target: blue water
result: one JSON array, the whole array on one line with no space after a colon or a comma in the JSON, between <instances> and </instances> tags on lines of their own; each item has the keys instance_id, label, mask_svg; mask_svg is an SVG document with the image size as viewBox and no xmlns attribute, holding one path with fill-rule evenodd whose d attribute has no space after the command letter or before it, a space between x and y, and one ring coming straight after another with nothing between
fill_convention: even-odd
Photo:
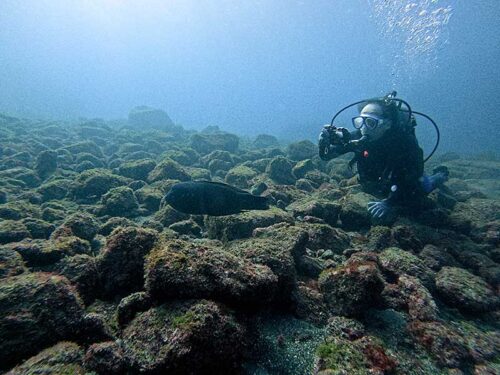
<instances>
[{"instance_id":1,"label":"blue water","mask_svg":"<svg viewBox=\"0 0 500 375\"><path fill-rule=\"evenodd\" d=\"M356 100L383 94L394 88L417 109L434 117L441 127L443 137L441 151L460 151L479 152L497 149L500 132L497 119L500 102L500 22L500 2L493 0L474 2L443 0L397 1L373 0L305 1L282 0L264 1L148 0L1 0L0 5L0 111L17 116L76 119L80 117L125 118L133 106L146 104L165 109L175 122L189 128L199 129L209 125L217 125L228 131L253 135L265 132L292 139L305 138L315 139L319 130L340 107ZM433 145L434 134L430 126L422 124L419 131L420 141L428 151ZM446 20L438 14L431 23L428 15L440 8L449 12Z\"/></svg>"}]
</instances>

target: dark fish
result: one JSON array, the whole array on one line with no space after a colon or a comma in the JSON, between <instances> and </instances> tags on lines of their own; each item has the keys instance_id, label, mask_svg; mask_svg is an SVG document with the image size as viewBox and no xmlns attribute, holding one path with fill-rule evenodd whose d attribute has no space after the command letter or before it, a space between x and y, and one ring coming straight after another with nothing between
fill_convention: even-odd
<instances>
[{"instance_id":1,"label":"dark fish","mask_svg":"<svg viewBox=\"0 0 500 375\"><path fill-rule=\"evenodd\" d=\"M189 214L219 216L234 214L239 213L245 210L264 210L269 208L267 198L250 194L249 192L245 191L223 183L207 181L192 181L179 183L173 186L165 197L166 202L176 210Z\"/></svg>"}]
</instances>

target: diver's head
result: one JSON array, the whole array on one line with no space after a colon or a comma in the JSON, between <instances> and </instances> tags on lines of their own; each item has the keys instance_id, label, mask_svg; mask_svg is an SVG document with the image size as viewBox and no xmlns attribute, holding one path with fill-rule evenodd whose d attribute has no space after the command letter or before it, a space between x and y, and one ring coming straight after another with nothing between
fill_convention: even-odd
<instances>
[{"instance_id":1,"label":"diver's head","mask_svg":"<svg viewBox=\"0 0 500 375\"><path fill-rule=\"evenodd\" d=\"M367 136L369 141L378 140L392 125L392 121L388 112L382 104L375 102L370 102L361 108L360 115L353 118L352 121L355 128L361 131L362 136Z\"/></svg>"}]
</instances>

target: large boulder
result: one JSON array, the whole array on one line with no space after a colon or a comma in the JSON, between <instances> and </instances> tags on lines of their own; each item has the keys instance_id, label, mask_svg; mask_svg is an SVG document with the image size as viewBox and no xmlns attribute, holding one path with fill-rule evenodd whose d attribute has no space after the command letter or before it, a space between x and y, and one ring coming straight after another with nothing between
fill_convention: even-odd
<instances>
[{"instance_id":1,"label":"large boulder","mask_svg":"<svg viewBox=\"0 0 500 375\"><path fill-rule=\"evenodd\" d=\"M328 224L333 226L337 225L338 218L340 210L340 205L325 199L319 199L316 197L307 197L307 198L296 201L289 205L286 209L293 212L294 217L299 217L311 216L319 218L323 220Z\"/></svg>"},{"instance_id":2,"label":"large boulder","mask_svg":"<svg viewBox=\"0 0 500 375\"><path fill-rule=\"evenodd\" d=\"M102 253L99 257L97 266L101 276L102 287L101 292L104 297L111 298L118 296L124 296L142 289L144 284L144 259L153 247L157 240L157 234L154 230L131 227L122 228L118 227L110 236L107 240L106 246Z\"/></svg>"},{"instance_id":3,"label":"large boulder","mask_svg":"<svg viewBox=\"0 0 500 375\"><path fill-rule=\"evenodd\" d=\"M277 156L270 161L266 168L266 172L273 181L279 184L291 185L295 183L295 178L292 173L292 169L293 165L288 159L282 156Z\"/></svg>"},{"instance_id":4,"label":"large boulder","mask_svg":"<svg viewBox=\"0 0 500 375\"><path fill-rule=\"evenodd\" d=\"M363 262L358 262L354 261L344 266L340 266L336 268L323 271L320 276L319 281L320 289L330 310L334 315L353 316L362 316L367 309L376 305L384 286L384 282L380 272L377 267L376 263L367 261Z\"/></svg>"},{"instance_id":5,"label":"large boulder","mask_svg":"<svg viewBox=\"0 0 500 375\"><path fill-rule=\"evenodd\" d=\"M54 232L52 237L63 237L73 235L88 241L91 241L95 237L98 232L100 227L100 223L95 219L93 215L85 212L79 212L72 215L66 219L62 225Z\"/></svg>"},{"instance_id":6,"label":"large boulder","mask_svg":"<svg viewBox=\"0 0 500 375\"><path fill-rule=\"evenodd\" d=\"M182 166L178 163L172 160L167 158L162 161L149 173L148 178L148 182L153 182L161 180L172 179L182 181L186 181L191 180L191 177Z\"/></svg>"},{"instance_id":7,"label":"large boulder","mask_svg":"<svg viewBox=\"0 0 500 375\"><path fill-rule=\"evenodd\" d=\"M0 244L5 244L20 241L31 236L26 225L19 221L9 220L0 221Z\"/></svg>"},{"instance_id":8,"label":"large boulder","mask_svg":"<svg viewBox=\"0 0 500 375\"><path fill-rule=\"evenodd\" d=\"M409 323L409 331L414 335L418 342L422 344L436 360L440 366L452 368L460 368L471 362L472 358L470 354L465 340L458 332L446 324L436 321L423 322L418 320Z\"/></svg>"},{"instance_id":9,"label":"large boulder","mask_svg":"<svg viewBox=\"0 0 500 375\"><path fill-rule=\"evenodd\" d=\"M385 349L377 339L370 336L366 336L352 341L338 336L329 336L325 340L316 350L317 359L314 373L319 375L342 374L362 375L367 374L393 374L397 367L397 361L394 357L387 353Z\"/></svg>"},{"instance_id":10,"label":"large boulder","mask_svg":"<svg viewBox=\"0 0 500 375\"><path fill-rule=\"evenodd\" d=\"M427 289L434 290L434 272L429 268L425 264L421 259L409 252L396 247L391 247L384 250L379 256L379 263L382 270L390 276L396 278L404 274L416 277L420 280Z\"/></svg>"},{"instance_id":11,"label":"large boulder","mask_svg":"<svg viewBox=\"0 0 500 375\"><path fill-rule=\"evenodd\" d=\"M302 231L302 235L286 238L279 238L269 235L262 235L256 238L234 241L228 244L227 248L229 252L239 257L243 257L256 264L261 264L269 267L278 278L279 296L285 300L288 298L292 290L295 287L296 279L295 258L298 258L305 250L305 243L307 239L307 235Z\"/></svg>"},{"instance_id":12,"label":"large boulder","mask_svg":"<svg viewBox=\"0 0 500 375\"><path fill-rule=\"evenodd\" d=\"M156 162L151 159L141 159L139 160L131 161L121 164L119 168L119 174L125 177L130 178L134 180L146 180L149 174L156 166Z\"/></svg>"},{"instance_id":13,"label":"large boulder","mask_svg":"<svg viewBox=\"0 0 500 375\"><path fill-rule=\"evenodd\" d=\"M190 145L192 149L199 153L204 155L209 153L215 150L220 150L227 151L233 153L237 151L239 144L239 139L236 135L228 133L222 132L214 132L216 133L195 134L191 136Z\"/></svg>"},{"instance_id":14,"label":"large boulder","mask_svg":"<svg viewBox=\"0 0 500 375\"><path fill-rule=\"evenodd\" d=\"M367 209L368 202L375 200L371 195L361 192L353 192L348 194L340 200L341 208L339 216L342 227L349 230L358 230L362 228L369 227L371 224L371 217Z\"/></svg>"},{"instance_id":15,"label":"large boulder","mask_svg":"<svg viewBox=\"0 0 500 375\"><path fill-rule=\"evenodd\" d=\"M102 197L101 201L102 205L101 214L105 215L116 216L131 217L137 215L137 209L139 208L139 204L133 190L129 187L121 186L110 190L104 195Z\"/></svg>"},{"instance_id":16,"label":"large boulder","mask_svg":"<svg viewBox=\"0 0 500 375\"><path fill-rule=\"evenodd\" d=\"M129 182L129 180L121 176L116 175L105 169L91 169L80 173L76 178L73 187L73 192L76 198L83 199L99 199L104 194L113 188L125 185Z\"/></svg>"},{"instance_id":17,"label":"large boulder","mask_svg":"<svg viewBox=\"0 0 500 375\"><path fill-rule=\"evenodd\" d=\"M293 167L292 172L294 176L298 179L304 178L305 177L307 173L312 172L315 168L313 161L310 159L306 159L300 161Z\"/></svg>"},{"instance_id":18,"label":"large boulder","mask_svg":"<svg viewBox=\"0 0 500 375\"><path fill-rule=\"evenodd\" d=\"M95 343L90 346L87 351L84 358L84 364L86 369L94 371L98 374L119 375L126 373L129 368L127 358L124 357L123 349L117 342L111 341L107 341L105 342Z\"/></svg>"},{"instance_id":19,"label":"large boulder","mask_svg":"<svg viewBox=\"0 0 500 375\"><path fill-rule=\"evenodd\" d=\"M25 265L21 256L18 252L11 249L7 247L0 247L0 279L1 279L17 275L27 271Z\"/></svg>"},{"instance_id":20,"label":"large boulder","mask_svg":"<svg viewBox=\"0 0 500 375\"><path fill-rule=\"evenodd\" d=\"M243 189L248 188L252 179L257 175L256 171L249 167L244 166L240 165L229 170L225 177L225 181L227 184L236 186Z\"/></svg>"},{"instance_id":21,"label":"large boulder","mask_svg":"<svg viewBox=\"0 0 500 375\"><path fill-rule=\"evenodd\" d=\"M249 237L254 229L269 226L281 222L293 222L293 217L285 211L273 207L268 210L262 211L250 211L239 214L217 217L206 216L205 223L209 238L230 241L236 239Z\"/></svg>"},{"instance_id":22,"label":"large boulder","mask_svg":"<svg viewBox=\"0 0 500 375\"><path fill-rule=\"evenodd\" d=\"M84 303L87 305L93 302L98 293L99 283L99 278L96 258L93 257L86 254L81 254L73 256L66 257L57 262L54 268L54 271L66 277L76 288Z\"/></svg>"},{"instance_id":23,"label":"large boulder","mask_svg":"<svg viewBox=\"0 0 500 375\"><path fill-rule=\"evenodd\" d=\"M140 314L124 329L122 337L124 355L129 359L134 373L209 374L236 373L242 353L243 346L245 342L244 329L226 309L216 303L202 300L171 303L154 308Z\"/></svg>"},{"instance_id":24,"label":"large boulder","mask_svg":"<svg viewBox=\"0 0 500 375\"><path fill-rule=\"evenodd\" d=\"M57 179L45 183L40 186L37 191L41 196L44 203L51 200L55 200L64 199L68 193L71 185L71 180L67 179Z\"/></svg>"},{"instance_id":25,"label":"large boulder","mask_svg":"<svg viewBox=\"0 0 500 375\"><path fill-rule=\"evenodd\" d=\"M100 148L95 142L91 141L81 141L83 142L78 142L65 147L64 150L66 150L71 154L75 155L81 153L88 153L93 155L98 158L102 158L105 156Z\"/></svg>"},{"instance_id":26,"label":"large boulder","mask_svg":"<svg viewBox=\"0 0 500 375\"><path fill-rule=\"evenodd\" d=\"M145 269L146 289L154 299L162 301L174 298L207 298L237 304L265 304L272 300L276 295L278 279L268 266L255 264L248 260L230 253L217 246L207 243L192 243L180 240L172 240L158 246L148 255Z\"/></svg>"},{"instance_id":27,"label":"large boulder","mask_svg":"<svg viewBox=\"0 0 500 375\"><path fill-rule=\"evenodd\" d=\"M271 135L265 134L260 134L256 136L256 137L252 144L253 144L254 147L259 148L279 147L279 142L277 138Z\"/></svg>"},{"instance_id":28,"label":"large boulder","mask_svg":"<svg viewBox=\"0 0 500 375\"><path fill-rule=\"evenodd\" d=\"M0 338L0 368L5 369L15 364L20 360L35 354L42 349L54 344L59 341L74 337L79 328L83 315L83 309L80 299L66 278L45 273L26 273L5 279L0 284Z\"/></svg>"},{"instance_id":29,"label":"large boulder","mask_svg":"<svg viewBox=\"0 0 500 375\"><path fill-rule=\"evenodd\" d=\"M34 240L28 239L18 242L8 244L5 247L20 254L28 267L42 267L53 264L66 257L78 254L86 254L90 252L90 246L88 242L77 237L73 236L69 236L46 241L48 240Z\"/></svg>"},{"instance_id":30,"label":"large boulder","mask_svg":"<svg viewBox=\"0 0 500 375\"><path fill-rule=\"evenodd\" d=\"M173 129L175 126L173 122L165 111L146 106L138 106L133 108L130 112L128 116L128 120L129 124L138 129L155 129L168 131Z\"/></svg>"},{"instance_id":31,"label":"large boulder","mask_svg":"<svg viewBox=\"0 0 500 375\"><path fill-rule=\"evenodd\" d=\"M57 153L54 151L47 150L39 153L36 160L35 166L35 170L40 178L43 180L50 176L57 168Z\"/></svg>"},{"instance_id":32,"label":"large boulder","mask_svg":"<svg viewBox=\"0 0 500 375\"><path fill-rule=\"evenodd\" d=\"M500 301L491 287L485 281L478 277L463 269L455 267L443 267L438 273L436 277L436 285L437 291L443 300L447 303L465 312L476 313L492 311L500 306Z\"/></svg>"},{"instance_id":33,"label":"large boulder","mask_svg":"<svg viewBox=\"0 0 500 375\"><path fill-rule=\"evenodd\" d=\"M438 320L438 313L439 311L435 302L427 288L423 285L419 279L415 277L407 275L401 275L398 279L397 284L387 284L382 294L382 298L387 308L392 308L396 310L406 310L411 320L429 321Z\"/></svg>"},{"instance_id":34,"label":"large boulder","mask_svg":"<svg viewBox=\"0 0 500 375\"><path fill-rule=\"evenodd\" d=\"M302 160L311 158L318 154L318 150L317 145L308 140L302 140L304 141L295 142L288 145L287 150L287 156L292 160Z\"/></svg>"},{"instance_id":35,"label":"large boulder","mask_svg":"<svg viewBox=\"0 0 500 375\"><path fill-rule=\"evenodd\" d=\"M30 358L20 365L17 366L7 373L9 375L14 375L55 374L61 374L84 375L88 372L83 368L83 357L84 353L83 348L76 344L71 342L61 342L53 346L42 351L35 356Z\"/></svg>"}]
</instances>

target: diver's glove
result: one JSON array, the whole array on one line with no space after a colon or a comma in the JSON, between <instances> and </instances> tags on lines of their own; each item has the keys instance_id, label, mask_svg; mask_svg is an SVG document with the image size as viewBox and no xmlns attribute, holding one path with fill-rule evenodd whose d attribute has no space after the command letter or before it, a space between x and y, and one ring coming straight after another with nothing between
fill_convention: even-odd
<instances>
[{"instance_id":1,"label":"diver's glove","mask_svg":"<svg viewBox=\"0 0 500 375\"><path fill-rule=\"evenodd\" d=\"M328 127L329 126L324 126L321 132L318 137L319 145L325 147L330 145L330 131Z\"/></svg>"},{"instance_id":2,"label":"diver's glove","mask_svg":"<svg viewBox=\"0 0 500 375\"><path fill-rule=\"evenodd\" d=\"M438 188L442 188L444 183L448 180L449 172L447 167L443 166L439 166L433 170L433 175L429 176L423 176L423 181L422 183L425 193L431 193L434 189Z\"/></svg>"},{"instance_id":3,"label":"diver's glove","mask_svg":"<svg viewBox=\"0 0 500 375\"><path fill-rule=\"evenodd\" d=\"M442 185L444 182L448 181L449 175L449 171L447 167L445 166L437 166L433 171L433 176L429 177L433 179L434 186L438 187Z\"/></svg>"},{"instance_id":4,"label":"diver's glove","mask_svg":"<svg viewBox=\"0 0 500 375\"><path fill-rule=\"evenodd\" d=\"M386 217L390 214L393 209L387 199L378 202L376 201L369 202L367 206L368 206L368 211L372 216L374 218L382 218Z\"/></svg>"}]
</instances>

